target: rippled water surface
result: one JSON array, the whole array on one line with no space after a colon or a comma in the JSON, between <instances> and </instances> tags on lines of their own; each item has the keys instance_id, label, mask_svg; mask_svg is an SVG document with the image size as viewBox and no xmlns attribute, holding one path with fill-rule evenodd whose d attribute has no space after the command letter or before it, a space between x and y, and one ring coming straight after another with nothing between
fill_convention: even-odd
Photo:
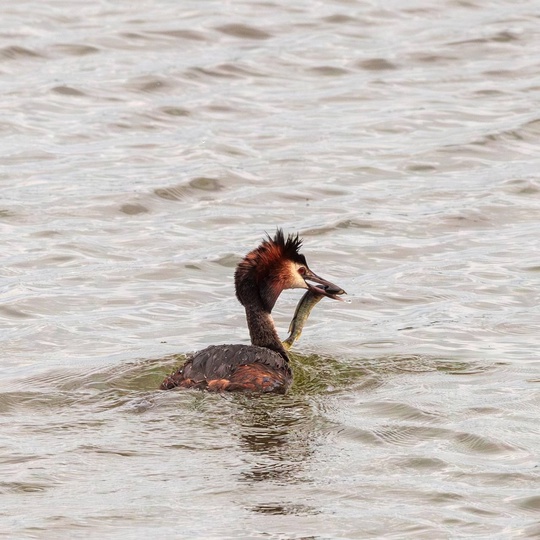
<instances>
[{"instance_id":1,"label":"rippled water surface","mask_svg":"<svg viewBox=\"0 0 540 540\"><path fill-rule=\"evenodd\" d=\"M538 538L540 534L539 399L540 297L540 7L537 1L276 1L22 2L4 3L0 20L0 244L2 248L0 314L1 534L10 538L378 538ZM348 290L351 304L323 300L316 308L292 356L296 382L288 395L254 397L158 391L159 382L192 351L214 343L249 342L242 309L234 298L232 276L237 260L277 226L302 233L310 267ZM283 337L301 292L286 291L275 308L275 320Z\"/></svg>"}]
</instances>

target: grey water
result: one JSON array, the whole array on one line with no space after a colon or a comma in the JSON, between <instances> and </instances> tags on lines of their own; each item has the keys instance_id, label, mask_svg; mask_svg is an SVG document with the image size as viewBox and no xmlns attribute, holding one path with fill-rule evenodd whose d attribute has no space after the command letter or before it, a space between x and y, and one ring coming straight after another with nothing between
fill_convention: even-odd
<instances>
[{"instance_id":1,"label":"grey water","mask_svg":"<svg viewBox=\"0 0 540 540\"><path fill-rule=\"evenodd\" d=\"M540 307L540 5L534 1L427 0L233 1L72 2L3 2L0 30L0 534L4 538L249 538L279 539L450 538L499 539L540 537ZM321 300L293 351L294 385L288 396L250 396L158 391L159 382L193 351L211 344L249 342L243 311L234 297L232 277L237 260L277 227L301 234L310 268L348 290L350 303ZM286 291L273 312L283 338L301 291Z\"/></svg>"}]
</instances>

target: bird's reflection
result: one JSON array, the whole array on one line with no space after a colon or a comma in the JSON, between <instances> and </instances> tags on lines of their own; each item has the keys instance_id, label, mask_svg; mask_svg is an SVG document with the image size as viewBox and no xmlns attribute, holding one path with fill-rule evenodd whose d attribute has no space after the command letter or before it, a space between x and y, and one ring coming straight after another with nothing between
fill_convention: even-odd
<instances>
[{"instance_id":1,"label":"bird's reflection","mask_svg":"<svg viewBox=\"0 0 540 540\"><path fill-rule=\"evenodd\" d=\"M238 433L241 448L245 451L244 458L248 467L241 474L241 481L252 482L270 481L291 483L298 480L304 467L309 461L313 453L313 442L317 437L316 422L316 413L307 399L299 397L262 396L258 400L250 400L244 396L241 411L237 419Z\"/></svg>"}]
</instances>

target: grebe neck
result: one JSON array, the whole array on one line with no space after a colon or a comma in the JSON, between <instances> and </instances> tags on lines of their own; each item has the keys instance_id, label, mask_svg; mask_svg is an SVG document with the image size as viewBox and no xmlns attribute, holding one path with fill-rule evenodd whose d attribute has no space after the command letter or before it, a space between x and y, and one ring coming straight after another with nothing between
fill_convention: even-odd
<instances>
[{"instance_id":1,"label":"grebe neck","mask_svg":"<svg viewBox=\"0 0 540 540\"><path fill-rule=\"evenodd\" d=\"M266 311L259 307L251 306L245 306L247 323L249 330L252 344L258 346L268 348L277 352L288 360L287 354L277 333L271 313Z\"/></svg>"}]
</instances>

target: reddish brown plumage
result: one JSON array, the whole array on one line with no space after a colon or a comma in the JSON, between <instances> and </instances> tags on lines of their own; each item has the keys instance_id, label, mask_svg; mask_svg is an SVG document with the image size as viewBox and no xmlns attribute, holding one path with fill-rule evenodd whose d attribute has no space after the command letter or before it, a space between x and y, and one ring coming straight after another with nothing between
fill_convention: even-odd
<instances>
[{"instance_id":1,"label":"reddish brown plumage","mask_svg":"<svg viewBox=\"0 0 540 540\"><path fill-rule=\"evenodd\" d=\"M260 364L252 364L250 365L242 365L231 375L230 382L230 386L225 390L237 390L267 392L285 392L291 381L292 374L289 369L280 371L275 370Z\"/></svg>"},{"instance_id":2,"label":"reddish brown plumage","mask_svg":"<svg viewBox=\"0 0 540 540\"><path fill-rule=\"evenodd\" d=\"M238 300L245 306L255 300L261 303L264 310L270 312L281 292L290 285L296 279L291 270L291 263L307 265L305 257L299 253L302 242L298 235L290 235L285 239L282 231L278 230L274 238L267 237L257 248L248 253L238 265L235 274L235 285ZM255 293L259 293L256 299L251 298Z\"/></svg>"},{"instance_id":3,"label":"reddish brown plumage","mask_svg":"<svg viewBox=\"0 0 540 540\"><path fill-rule=\"evenodd\" d=\"M171 389L176 387L183 388L205 389L212 392L233 391L255 392L266 393L270 392L281 393L285 393L291 381L292 375L289 369L278 370L262 364L249 364L237 366L228 378L223 378L197 381L189 378L184 378L182 373L177 372L167 377L162 383L160 387L163 390Z\"/></svg>"}]
</instances>

